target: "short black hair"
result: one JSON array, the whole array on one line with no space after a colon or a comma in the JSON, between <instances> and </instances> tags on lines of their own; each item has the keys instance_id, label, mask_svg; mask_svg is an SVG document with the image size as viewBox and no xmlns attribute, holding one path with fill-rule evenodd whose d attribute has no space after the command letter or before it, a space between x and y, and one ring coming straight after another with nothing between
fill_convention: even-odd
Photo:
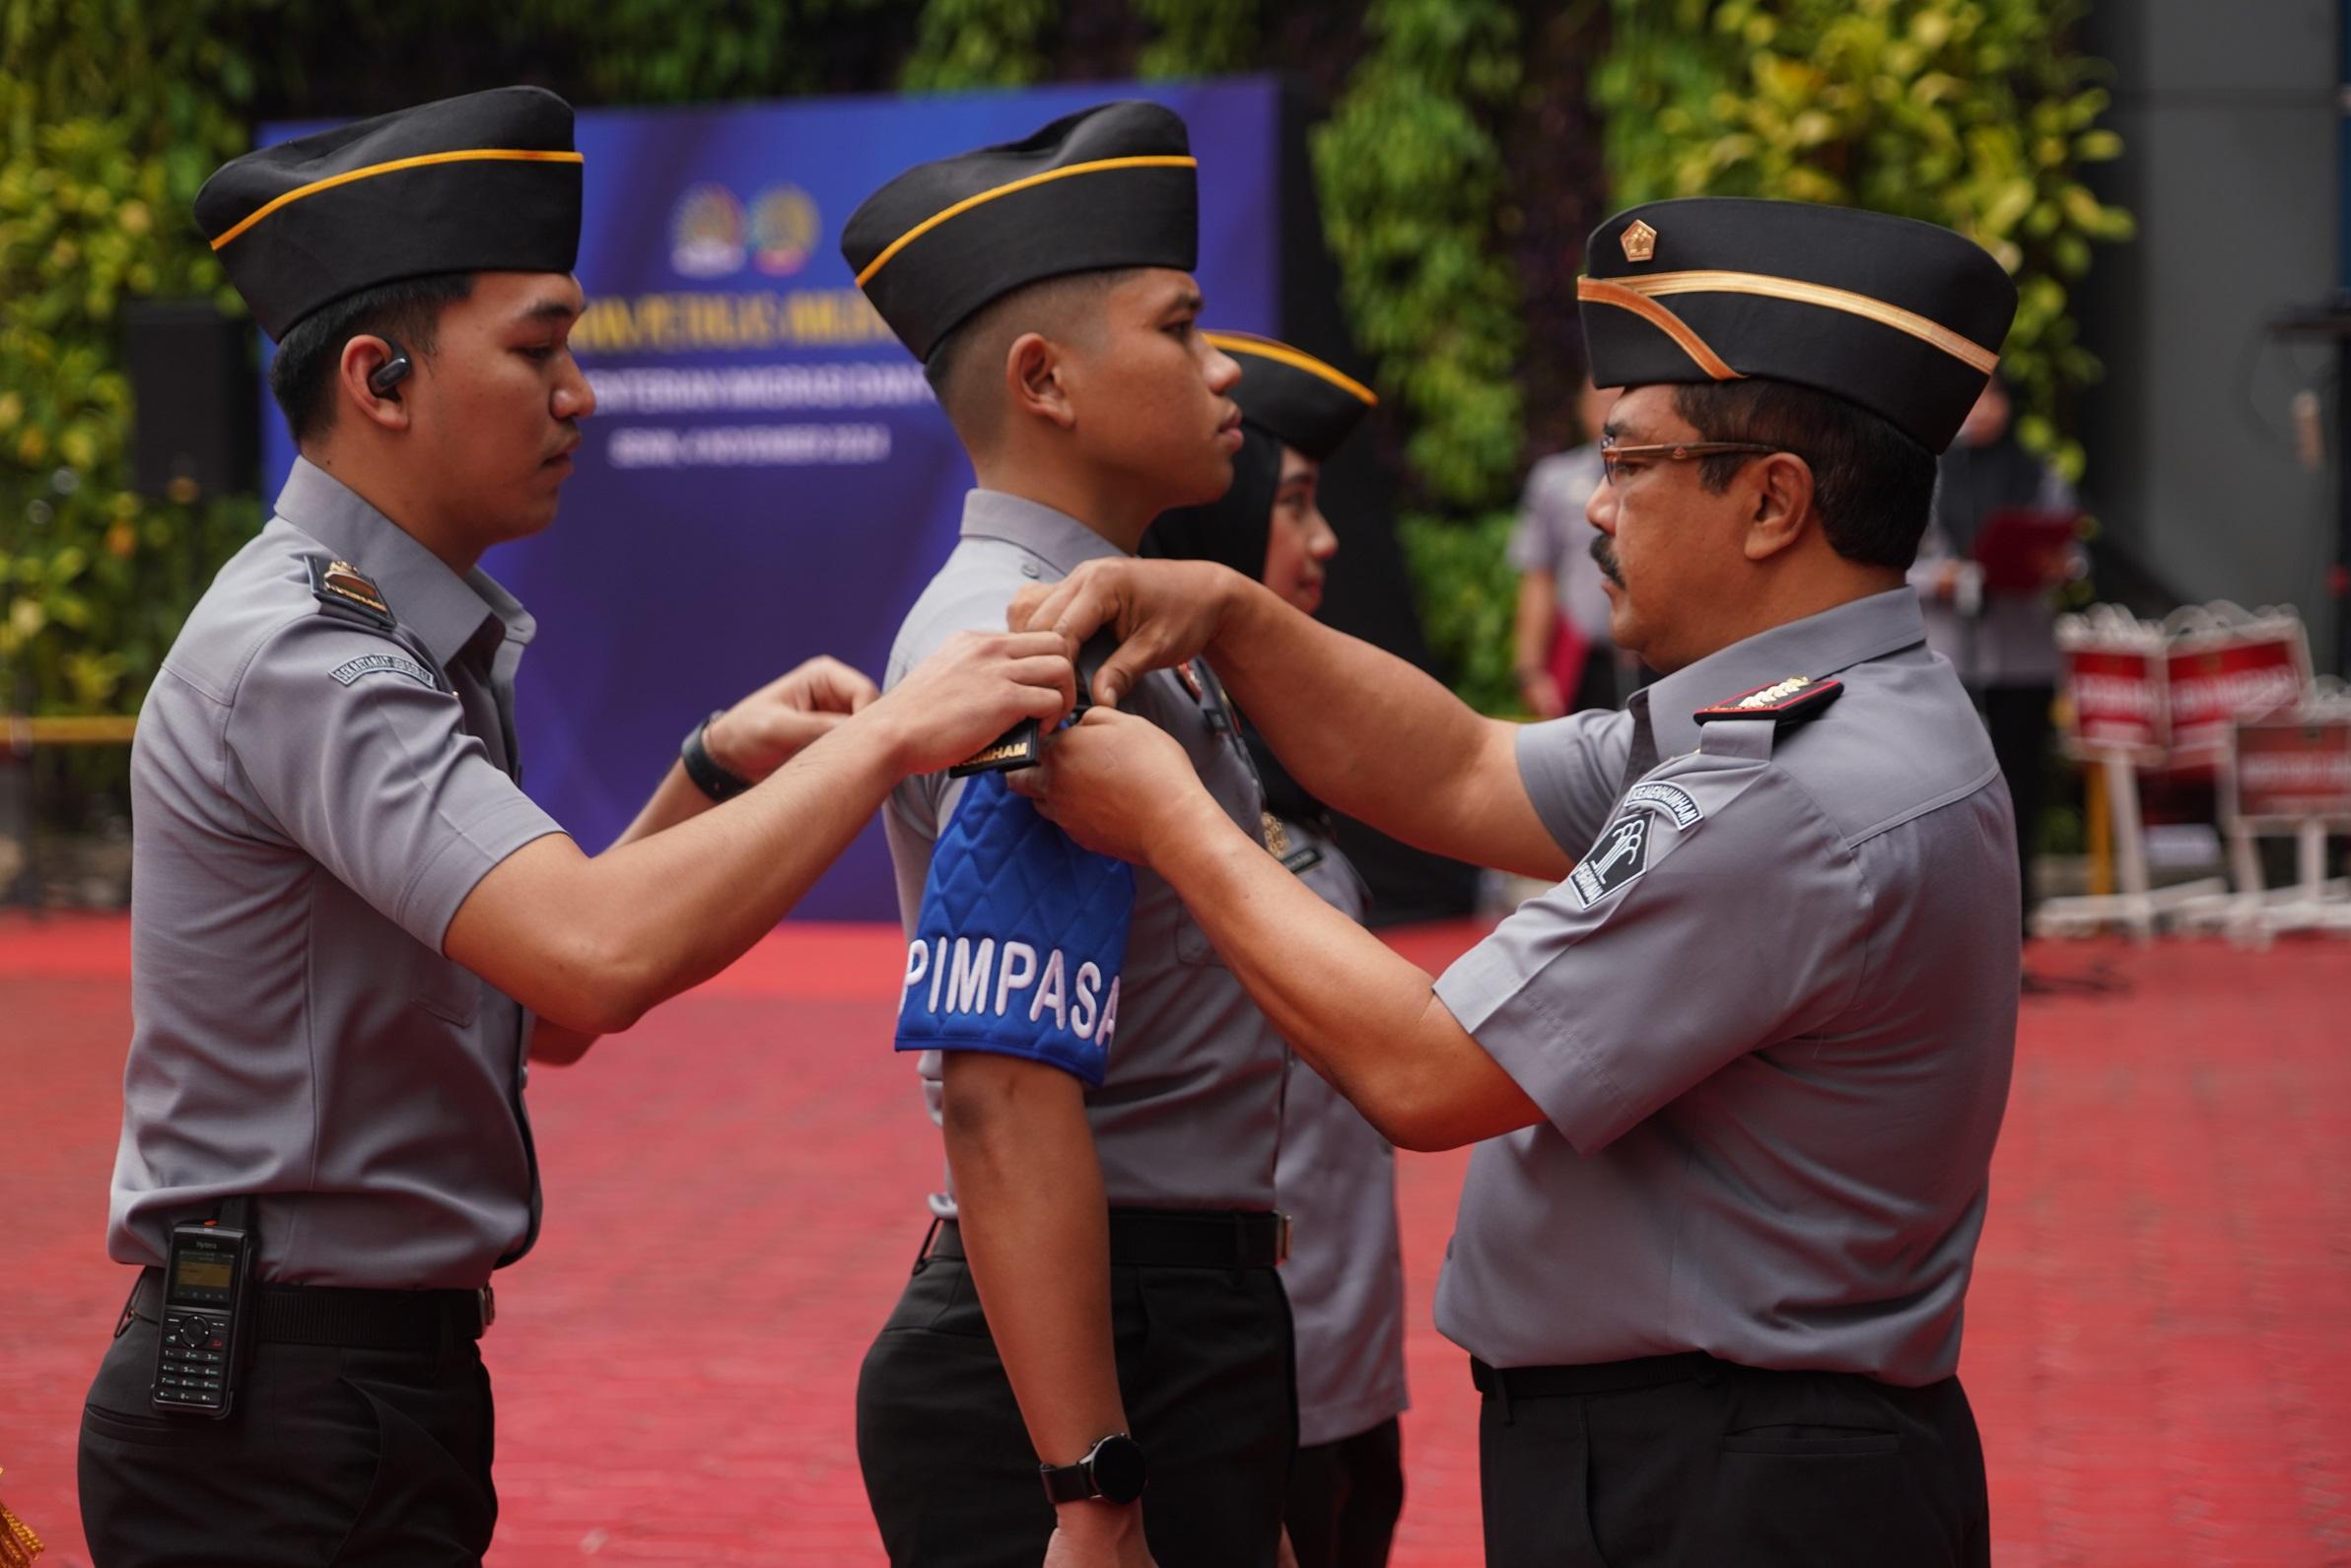
<instances>
[{"instance_id":1,"label":"short black hair","mask_svg":"<svg viewBox=\"0 0 2351 1568\"><path fill-rule=\"evenodd\" d=\"M1120 268L1067 274L1030 283L994 300L950 330L934 347L923 370L935 396L968 443L983 438L993 426L975 386L967 385L966 363L992 356L1000 362L1012 341L1026 331L1067 332L1067 324L1077 310L1138 269Z\"/></svg>"},{"instance_id":2,"label":"short black hair","mask_svg":"<svg viewBox=\"0 0 2351 1568\"><path fill-rule=\"evenodd\" d=\"M334 410L332 388L343 348L356 335L376 335L394 340L414 358L430 357L438 348L438 324L444 307L470 297L475 277L471 272L425 275L379 285L332 302L295 322L278 345L269 373L269 385L298 445L330 429Z\"/></svg>"},{"instance_id":3,"label":"short black hair","mask_svg":"<svg viewBox=\"0 0 2351 1568\"><path fill-rule=\"evenodd\" d=\"M1840 557L1860 564L1905 571L1913 562L1929 518L1936 474L1935 454L1887 420L1837 396L1792 382L1762 378L1676 385L1676 411L1706 440L1756 442L1804 457L1814 476L1814 501L1828 540ZM1748 456L1734 453L1700 458L1699 481L1711 493L1723 492Z\"/></svg>"}]
</instances>

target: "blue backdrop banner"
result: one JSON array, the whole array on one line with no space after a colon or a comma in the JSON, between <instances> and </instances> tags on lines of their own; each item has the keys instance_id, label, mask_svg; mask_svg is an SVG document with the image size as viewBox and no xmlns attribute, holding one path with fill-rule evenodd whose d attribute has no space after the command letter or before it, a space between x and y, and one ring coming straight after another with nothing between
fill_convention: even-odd
<instances>
[{"instance_id":1,"label":"blue backdrop banner","mask_svg":"<svg viewBox=\"0 0 2351 1568\"><path fill-rule=\"evenodd\" d=\"M1201 166L1201 278L1210 325L1270 333L1277 326L1279 97L1270 80L1069 88L922 99L836 99L707 108L582 112L577 127L587 185L579 277L590 301L571 339L599 398L555 523L544 535L496 548L483 564L532 609L541 630L521 669L518 723L527 790L592 853L615 838L667 768L692 722L816 653L830 653L879 678L898 621L951 546L971 470L915 363L864 302L838 250L839 225L866 195L913 163L1020 137L1060 115L1115 98L1151 97L1185 115ZM880 831L872 825L799 907L802 919L893 919L897 913ZM295 455L281 418L264 409L266 495L274 496ZM317 127L269 126L265 142Z\"/></svg>"}]
</instances>

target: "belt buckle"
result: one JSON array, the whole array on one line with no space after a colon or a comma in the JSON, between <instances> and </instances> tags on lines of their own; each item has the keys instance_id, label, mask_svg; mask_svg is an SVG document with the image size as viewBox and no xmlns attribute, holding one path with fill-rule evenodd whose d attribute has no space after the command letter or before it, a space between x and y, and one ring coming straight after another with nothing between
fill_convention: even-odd
<instances>
[{"instance_id":1,"label":"belt buckle","mask_svg":"<svg viewBox=\"0 0 2351 1568\"><path fill-rule=\"evenodd\" d=\"M1292 1234L1292 1220L1286 1212L1275 1211L1277 1226L1276 1262L1278 1266L1285 1261L1290 1254Z\"/></svg>"},{"instance_id":2,"label":"belt buckle","mask_svg":"<svg viewBox=\"0 0 2351 1568\"><path fill-rule=\"evenodd\" d=\"M477 1303L481 1329L485 1332L494 1324L496 1315L494 1287L486 1284L476 1290Z\"/></svg>"}]
</instances>

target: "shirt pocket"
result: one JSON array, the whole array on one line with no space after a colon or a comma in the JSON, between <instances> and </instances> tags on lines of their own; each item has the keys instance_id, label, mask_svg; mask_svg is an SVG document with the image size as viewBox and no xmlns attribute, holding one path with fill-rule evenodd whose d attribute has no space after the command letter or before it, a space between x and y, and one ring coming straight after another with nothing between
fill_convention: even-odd
<instances>
[{"instance_id":1,"label":"shirt pocket","mask_svg":"<svg viewBox=\"0 0 2351 1568\"><path fill-rule=\"evenodd\" d=\"M1176 916L1175 948L1178 961L1190 966L1221 968L1226 967L1205 932L1186 910Z\"/></svg>"},{"instance_id":2,"label":"shirt pocket","mask_svg":"<svg viewBox=\"0 0 2351 1568\"><path fill-rule=\"evenodd\" d=\"M414 1003L430 1014L460 1029L471 1027L480 1009L483 982L469 970L417 943L409 943L415 955L411 988Z\"/></svg>"}]
</instances>

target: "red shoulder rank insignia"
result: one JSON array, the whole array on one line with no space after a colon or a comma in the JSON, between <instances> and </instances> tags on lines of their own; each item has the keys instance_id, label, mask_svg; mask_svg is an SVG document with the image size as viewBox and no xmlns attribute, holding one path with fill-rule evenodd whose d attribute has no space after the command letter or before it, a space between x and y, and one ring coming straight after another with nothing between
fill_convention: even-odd
<instances>
[{"instance_id":1,"label":"red shoulder rank insignia","mask_svg":"<svg viewBox=\"0 0 2351 1568\"><path fill-rule=\"evenodd\" d=\"M1768 718L1783 725L1812 718L1842 695L1841 681L1795 676L1761 687L1725 702L1695 712L1692 716L1699 724L1720 720Z\"/></svg>"},{"instance_id":2,"label":"red shoulder rank insignia","mask_svg":"<svg viewBox=\"0 0 2351 1568\"><path fill-rule=\"evenodd\" d=\"M395 626L395 619L378 585L348 562L311 556L309 565L313 594L327 610L344 612L389 631Z\"/></svg>"}]
</instances>

